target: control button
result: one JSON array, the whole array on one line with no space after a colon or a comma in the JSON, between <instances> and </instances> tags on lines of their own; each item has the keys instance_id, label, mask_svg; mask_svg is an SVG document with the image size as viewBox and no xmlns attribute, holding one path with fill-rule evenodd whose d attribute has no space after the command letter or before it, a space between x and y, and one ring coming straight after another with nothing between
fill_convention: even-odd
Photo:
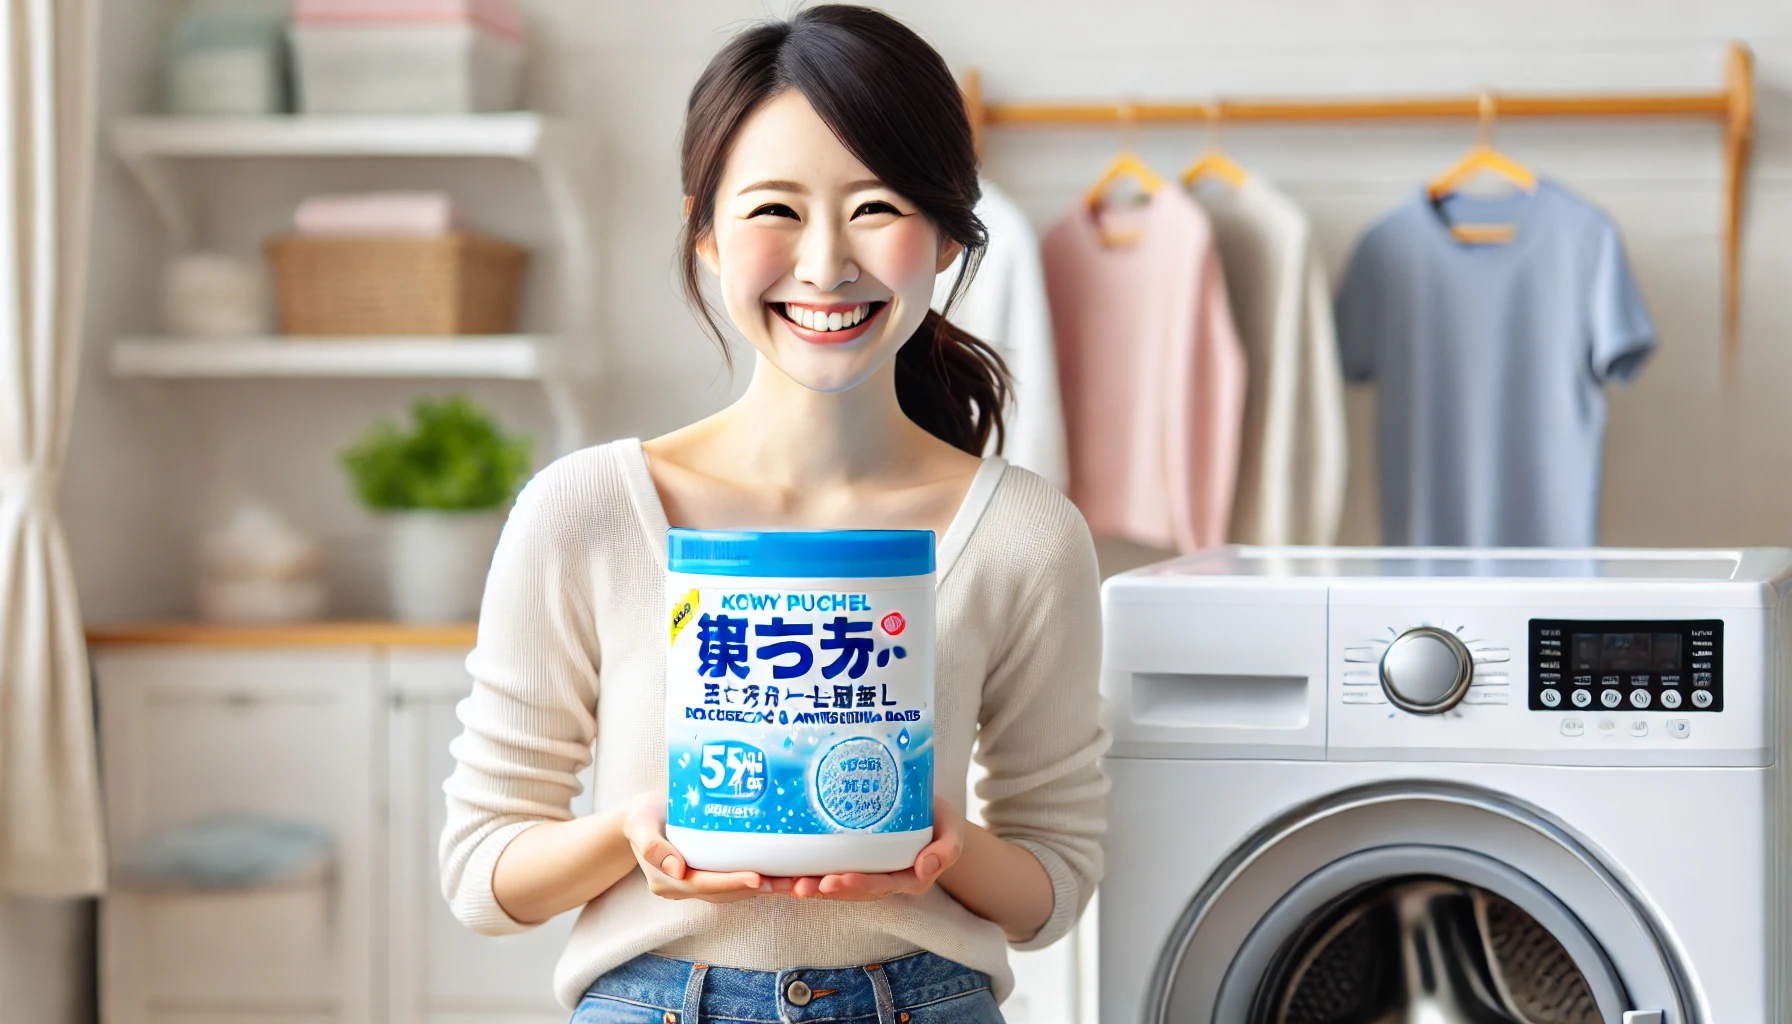
<instances>
[{"instance_id":1,"label":"control button","mask_svg":"<svg viewBox=\"0 0 1792 1024\"><path fill-rule=\"evenodd\" d=\"M1344 649L1343 655L1345 662L1372 663L1380 659L1381 653L1379 649L1371 647L1350 647Z\"/></svg>"},{"instance_id":2,"label":"control button","mask_svg":"<svg viewBox=\"0 0 1792 1024\"><path fill-rule=\"evenodd\" d=\"M1632 707L1639 709L1645 709L1649 707L1652 699L1650 691L1644 689L1632 690L1629 697Z\"/></svg>"},{"instance_id":3,"label":"control button","mask_svg":"<svg viewBox=\"0 0 1792 1024\"><path fill-rule=\"evenodd\" d=\"M1710 690L1695 690L1692 694L1691 699L1694 706L1698 708L1708 708L1714 701Z\"/></svg>"},{"instance_id":4,"label":"control button","mask_svg":"<svg viewBox=\"0 0 1792 1024\"><path fill-rule=\"evenodd\" d=\"M1348 686L1369 685L1374 685L1376 681L1375 673L1368 670L1346 670L1342 676L1343 683Z\"/></svg>"},{"instance_id":5,"label":"control button","mask_svg":"<svg viewBox=\"0 0 1792 1024\"><path fill-rule=\"evenodd\" d=\"M1611 719L1603 719L1597 723L1597 731L1602 735L1615 735L1617 727L1616 722Z\"/></svg>"},{"instance_id":6,"label":"control button","mask_svg":"<svg viewBox=\"0 0 1792 1024\"><path fill-rule=\"evenodd\" d=\"M1600 697L1601 704L1607 708L1616 708L1622 703L1623 697L1622 693L1618 690L1614 689L1606 689L1601 692Z\"/></svg>"},{"instance_id":7,"label":"control button","mask_svg":"<svg viewBox=\"0 0 1792 1024\"><path fill-rule=\"evenodd\" d=\"M1497 687L1509 686L1510 676L1505 673L1490 673L1484 674L1476 673L1471 682L1471 688L1488 686Z\"/></svg>"},{"instance_id":8,"label":"control button","mask_svg":"<svg viewBox=\"0 0 1792 1024\"><path fill-rule=\"evenodd\" d=\"M1389 702L1379 688L1375 689L1356 689L1344 691L1341 699L1343 704L1385 704Z\"/></svg>"},{"instance_id":9,"label":"control button","mask_svg":"<svg viewBox=\"0 0 1792 1024\"><path fill-rule=\"evenodd\" d=\"M1649 723L1645 720L1636 720L1631 723L1629 730L1631 736L1640 738L1647 737L1649 733Z\"/></svg>"},{"instance_id":10,"label":"control button","mask_svg":"<svg viewBox=\"0 0 1792 1024\"><path fill-rule=\"evenodd\" d=\"M1573 737L1578 737L1584 734L1584 722L1578 718L1564 718L1561 723L1560 730L1564 736Z\"/></svg>"},{"instance_id":11,"label":"control button","mask_svg":"<svg viewBox=\"0 0 1792 1024\"><path fill-rule=\"evenodd\" d=\"M1483 647L1472 650L1473 659L1475 663L1484 663L1505 662L1510 660L1510 649L1501 647Z\"/></svg>"},{"instance_id":12,"label":"control button","mask_svg":"<svg viewBox=\"0 0 1792 1024\"><path fill-rule=\"evenodd\" d=\"M1463 696L1462 703L1471 704L1503 705L1509 703L1509 690L1498 688L1484 688L1478 689L1472 688Z\"/></svg>"},{"instance_id":13,"label":"control button","mask_svg":"<svg viewBox=\"0 0 1792 1024\"><path fill-rule=\"evenodd\" d=\"M1576 690L1572 692L1571 698L1572 702L1576 708L1587 708L1592 702L1592 695L1590 691L1586 690Z\"/></svg>"},{"instance_id":14,"label":"control button","mask_svg":"<svg viewBox=\"0 0 1792 1024\"><path fill-rule=\"evenodd\" d=\"M1434 627L1417 627L1401 633L1389 646L1381 661L1380 670L1383 690L1394 705L1406 711L1421 714L1437 714L1448 710L1460 700L1471 682L1473 667L1467 648L1453 633Z\"/></svg>"},{"instance_id":15,"label":"control button","mask_svg":"<svg viewBox=\"0 0 1792 1024\"><path fill-rule=\"evenodd\" d=\"M1693 675L1693 685L1702 687L1711 685L1712 681L1712 673L1708 672L1695 672Z\"/></svg>"},{"instance_id":16,"label":"control button","mask_svg":"<svg viewBox=\"0 0 1792 1024\"><path fill-rule=\"evenodd\" d=\"M1558 706L1561 702L1561 692L1552 689L1542 691L1539 696L1540 701L1545 707L1554 708Z\"/></svg>"},{"instance_id":17,"label":"control button","mask_svg":"<svg viewBox=\"0 0 1792 1024\"><path fill-rule=\"evenodd\" d=\"M1690 720L1682 718L1668 719L1665 724L1668 735L1676 739L1687 739L1690 734Z\"/></svg>"},{"instance_id":18,"label":"control button","mask_svg":"<svg viewBox=\"0 0 1792 1024\"><path fill-rule=\"evenodd\" d=\"M1591 686L1593 682L1593 675L1575 675L1573 678L1574 685L1581 686Z\"/></svg>"},{"instance_id":19,"label":"control button","mask_svg":"<svg viewBox=\"0 0 1792 1024\"><path fill-rule=\"evenodd\" d=\"M1682 702L1682 697L1679 691L1675 690L1666 690L1661 695L1661 706L1665 709L1671 710L1679 708Z\"/></svg>"}]
</instances>

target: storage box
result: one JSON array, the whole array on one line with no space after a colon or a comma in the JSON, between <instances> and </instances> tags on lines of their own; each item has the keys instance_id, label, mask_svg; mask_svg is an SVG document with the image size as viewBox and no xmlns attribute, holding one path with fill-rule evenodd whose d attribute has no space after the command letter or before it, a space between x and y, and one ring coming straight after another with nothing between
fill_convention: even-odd
<instances>
[{"instance_id":1,"label":"storage box","mask_svg":"<svg viewBox=\"0 0 1792 1024\"><path fill-rule=\"evenodd\" d=\"M527 250L493 238L464 232L433 238L389 238L278 236L265 243L276 283L281 332L296 335L420 335L499 334L512 331L528 257Z\"/></svg>"},{"instance_id":2,"label":"storage box","mask_svg":"<svg viewBox=\"0 0 1792 1024\"><path fill-rule=\"evenodd\" d=\"M263 18L199 12L180 19L173 32L164 73L166 111L179 115L256 116L286 111L285 83L287 76L279 22Z\"/></svg>"},{"instance_id":3,"label":"storage box","mask_svg":"<svg viewBox=\"0 0 1792 1024\"><path fill-rule=\"evenodd\" d=\"M307 114L450 114L501 111L515 109L522 56L519 41L469 21L437 23L382 24L296 23L288 27L296 68L300 111Z\"/></svg>"},{"instance_id":4,"label":"storage box","mask_svg":"<svg viewBox=\"0 0 1792 1024\"><path fill-rule=\"evenodd\" d=\"M305 24L383 24L469 21L514 39L521 36L520 19L513 0L293 0L292 21Z\"/></svg>"}]
</instances>

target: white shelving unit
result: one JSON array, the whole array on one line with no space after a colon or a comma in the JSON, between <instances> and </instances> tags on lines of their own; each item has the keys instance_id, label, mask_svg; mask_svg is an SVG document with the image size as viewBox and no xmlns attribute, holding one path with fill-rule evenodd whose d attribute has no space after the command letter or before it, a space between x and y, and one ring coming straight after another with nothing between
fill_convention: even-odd
<instances>
[{"instance_id":1,"label":"white shelving unit","mask_svg":"<svg viewBox=\"0 0 1792 1024\"><path fill-rule=\"evenodd\" d=\"M115 150L126 160L172 156L341 156L496 157L535 161L558 145L562 129L555 122L534 112L492 114L388 117L381 116L137 117L120 121L114 131Z\"/></svg>"},{"instance_id":2,"label":"white shelving unit","mask_svg":"<svg viewBox=\"0 0 1792 1024\"><path fill-rule=\"evenodd\" d=\"M114 344L111 369L118 376L195 379L246 378L479 378L535 381L544 389L561 453L585 444L585 424L573 383L597 374L596 313L592 300L596 280L595 233L583 189L592 179L592 163L561 124L539 113L517 113L411 117L286 116L241 118L132 117L113 125L112 147L144 189L177 250L196 243L196 203L181 186L180 163L195 159L469 158L519 161L535 170L560 237L563 308L559 337L528 335L490 337L325 339L281 337L238 339L125 338Z\"/></svg>"},{"instance_id":3,"label":"white shelving unit","mask_svg":"<svg viewBox=\"0 0 1792 1024\"><path fill-rule=\"evenodd\" d=\"M412 378L480 378L541 381L552 377L552 339L530 335L509 336L328 338L282 337L231 339L124 338L112 349L111 370L117 376L163 378L243 378L266 377L315 378L350 377Z\"/></svg>"}]
</instances>

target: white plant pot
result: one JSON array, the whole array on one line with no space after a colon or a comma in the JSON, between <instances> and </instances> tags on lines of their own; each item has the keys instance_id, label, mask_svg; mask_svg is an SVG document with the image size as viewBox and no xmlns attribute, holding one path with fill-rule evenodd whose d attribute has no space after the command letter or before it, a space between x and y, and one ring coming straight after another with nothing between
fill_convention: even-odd
<instances>
[{"instance_id":1,"label":"white plant pot","mask_svg":"<svg viewBox=\"0 0 1792 1024\"><path fill-rule=\"evenodd\" d=\"M465 622L476 619L490 563L505 515L501 509L472 511L412 510L388 514L390 527L388 572L393 612L399 621L415 623Z\"/></svg>"}]
</instances>

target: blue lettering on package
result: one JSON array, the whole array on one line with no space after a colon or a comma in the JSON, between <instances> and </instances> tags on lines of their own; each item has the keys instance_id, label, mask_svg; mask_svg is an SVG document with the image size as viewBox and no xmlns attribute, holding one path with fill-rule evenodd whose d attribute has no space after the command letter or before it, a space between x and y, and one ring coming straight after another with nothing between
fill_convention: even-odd
<instances>
[{"instance_id":1,"label":"blue lettering on package","mask_svg":"<svg viewBox=\"0 0 1792 1024\"><path fill-rule=\"evenodd\" d=\"M932 824L931 659L913 649L932 629L931 594L907 592L862 593L706 590L692 604L691 628L672 634L667 676L668 824L694 829L781 834L914 831Z\"/></svg>"}]
</instances>

